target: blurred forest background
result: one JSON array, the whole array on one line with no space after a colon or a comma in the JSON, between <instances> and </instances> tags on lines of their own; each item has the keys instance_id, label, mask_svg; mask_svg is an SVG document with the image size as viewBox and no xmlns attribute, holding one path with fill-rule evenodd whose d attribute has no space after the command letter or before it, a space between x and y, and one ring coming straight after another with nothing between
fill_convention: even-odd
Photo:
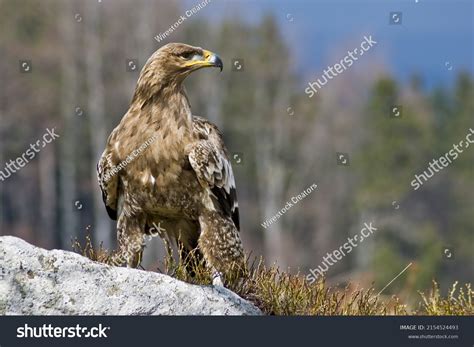
<instances>
[{"instance_id":1,"label":"blurred forest background","mask_svg":"<svg viewBox=\"0 0 474 347\"><path fill-rule=\"evenodd\" d=\"M324 255L340 247L347 239L360 231L364 222L373 222L378 231L329 270L327 276L330 283L353 282L380 289L412 261L414 265L386 290L410 298L418 290L427 288L434 277L444 286L456 280L471 282L474 277L474 148L464 151L458 159L415 191L409 185L414 176L424 171L431 160L446 153L474 127L474 90L472 70L455 69L455 83L423 88L423 70L400 82L387 62L375 53L369 52L352 67L333 80L311 99L304 93L308 81L316 80L328 64L332 65L362 41L364 34L355 33L344 42L333 42L334 50L325 63L302 68L282 32L281 23L271 11L252 21L245 20L238 14L219 18L212 2L188 19L163 42L158 43L153 37L164 32L186 11L200 2L142 0L136 1L104 1L0 0L0 170L4 170L6 162L21 155L50 128L55 127L60 138L48 145L25 167L0 184L0 235L16 235L40 247L70 249L74 237L82 241L89 232L95 243L111 248L115 246L114 224L107 217L96 179L96 164L109 134L127 110L140 69L153 51L168 42L184 42L217 52L224 61L224 71L204 70L194 74L185 82L193 111L214 121L223 132L229 150L241 158L233 163L237 183L244 248L254 256L263 255L267 263L276 262L288 271L305 273L320 264ZM317 189L265 230L260 224L274 215L292 198L315 183ZM144 267L152 270L164 253L161 241L157 240L147 245ZM337 165L336 152L349 153L349 166ZM19 60L31 60L32 72L21 73ZM393 105L402 105L402 118L394 119L390 113ZM233 71L231 62L237 58L244 62L242 71ZM138 59L138 69L127 70L127 59ZM306 42L314 51L318 41ZM449 260L445 255L447 246L453 255ZM233 1L228 5L238 9L240 3ZM253 11L248 1L244 11ZM462 45L473 45L472 41L456 43Z\"/></svg>"}]
</instances>

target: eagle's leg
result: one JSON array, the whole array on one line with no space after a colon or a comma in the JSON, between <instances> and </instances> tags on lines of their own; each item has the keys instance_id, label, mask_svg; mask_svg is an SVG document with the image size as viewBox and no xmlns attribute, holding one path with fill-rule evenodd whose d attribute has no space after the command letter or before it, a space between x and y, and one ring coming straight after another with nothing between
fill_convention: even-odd
<instances>
[{"instance_id":1,"label":"eagle's leg","mask_svg":"<svg viewBox=\"0 0 474 347\"><path fill-rule=\"evenodd\" d=\"M244 255L239 233L231 219L223 215L218 211L205 211L199 218L201 229L201 233L198 241L200 249L203 255L207 265L213 273L213 284L222 285L223 281L223 276L230 275L232 271L237 271L240 273L244 268Z\"/></svg>"},{"instance_id":2,"label":"eagle's leg","mask_svg":"<svg viewBox=\"0 0 474 347\"><path fill-rule=\"evenodd\" d=\"M145 223L144 218L137 216L126 216L125 214L121 214L117 223L117 235L119 250L118 255L122 265L125 263L128 267L135 268L140 265L145 244L144 231Z\"/></svg>"}]
</instances>

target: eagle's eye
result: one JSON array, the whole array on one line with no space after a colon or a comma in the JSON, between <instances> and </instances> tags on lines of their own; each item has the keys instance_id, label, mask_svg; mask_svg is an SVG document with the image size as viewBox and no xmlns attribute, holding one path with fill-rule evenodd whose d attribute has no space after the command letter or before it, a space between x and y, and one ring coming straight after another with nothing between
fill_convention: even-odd
<instances>
[{"instance_id":1,"label":"eagle's eye","mask_svg":"<svg viewBox=\"0 0 474 347\"><path fill-rule=\"evenodd\" d=\"M195 53L191 51L191 53L189 50L188 52L184 52L178 55L181 57L187 60L191 58Z\"/></svg>"}]
</instances>

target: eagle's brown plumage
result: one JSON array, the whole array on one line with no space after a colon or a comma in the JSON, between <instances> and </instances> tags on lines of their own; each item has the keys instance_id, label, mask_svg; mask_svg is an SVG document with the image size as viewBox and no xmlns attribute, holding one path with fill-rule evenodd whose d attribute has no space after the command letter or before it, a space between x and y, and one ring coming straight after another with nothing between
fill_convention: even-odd
<instances>
[{"instance_id":1,"label":"eagle's brown plumage","mask_svg":"<svg viewBox=\"0 0 474 347\"><path fill-rule=\"evenodd\" d=\"M113 130L97 166L99 183L109 216L117 221L117 231L119 250L118 259L123 259L129 266L136 267L141 259L144 236L155 223L165 230L163 236L170 241L181 242L184 250L189 252L197 247L208 265L217 273L225 273L234 265L243 266L243 252L239 235L239 218L235 184L232 168L221 134L216 126L204 118L193 116L182 82L191 72L203 67L214 66L222 68L222 62L215 54L197 47L173 43L162 47L153 54L142 69L130 107L118 126Z\"/></svg>"}]
</instances>

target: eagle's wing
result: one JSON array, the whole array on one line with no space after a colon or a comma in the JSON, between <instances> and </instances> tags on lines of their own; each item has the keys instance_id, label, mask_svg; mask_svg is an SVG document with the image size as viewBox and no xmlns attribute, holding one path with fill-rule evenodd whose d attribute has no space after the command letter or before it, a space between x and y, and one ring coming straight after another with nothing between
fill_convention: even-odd
<instances>
[{"instance_id":1,"label":"eagle's wing","mask_svg":"<svg viewBox=\"0 0 474 347\"><path fill-rule=\"evenodd\" d=\"M232 219L237 229L240 230L238 203L237 201L235 181L230 160L220 132L216 126L204 118L193 116L193 131L199 140L191 145L188 156L191 166L195 172L201 185L210 190L215 201L219 206L223 213Z\"/></svg>"},{"instance_id":2,"label":"eagle's wing","mask_svg":"<svg viewBox=\"0 0 474 347\"><path fill-rule=\"evenodd\" d=\"M102 197L107 211L110 218L116 221L117 217L117 212L118 192L118 188L119 176L116 171L117 169L117 164L114 159L115 159L113 153L109 149L111 145L108 144L101 157L97 165L97 173L99 185L102 193Z\"/></svg>"}]
</instances>

